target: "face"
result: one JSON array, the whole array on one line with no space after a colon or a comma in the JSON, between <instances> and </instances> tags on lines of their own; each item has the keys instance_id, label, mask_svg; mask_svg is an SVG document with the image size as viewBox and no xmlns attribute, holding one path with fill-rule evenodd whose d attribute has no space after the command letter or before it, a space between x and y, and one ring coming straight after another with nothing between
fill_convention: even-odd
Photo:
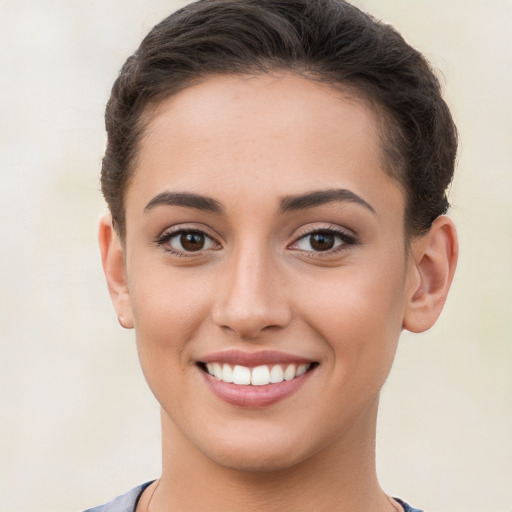
<instances>
[{"instance_id":1,"label":"face","mask_svg":"<svg viewBox=\"0 0 512 512\"><path fill-rule=\"evenodd\" d=\"M142 368L152 390L162 407L163 425L176 444L215 463L234 468L269 469L289 467L309 459L342 450L372 435L380 390L391 367L410 291L410 265L404 243L404 198L398 184L386 175L375 116L363 102L303 78L285 74L276 76L242 77L214 77L159 104L142 141L136 171L126 195L126 242L124 253L128 299L121 313L134 323Z\"/></svg>"}]
</instances>

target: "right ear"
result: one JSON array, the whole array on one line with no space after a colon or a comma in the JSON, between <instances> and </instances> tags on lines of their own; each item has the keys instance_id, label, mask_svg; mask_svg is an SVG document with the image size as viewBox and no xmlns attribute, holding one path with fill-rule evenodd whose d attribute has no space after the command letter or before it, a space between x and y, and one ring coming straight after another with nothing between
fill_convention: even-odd
<instances>
[{"instance_id":1,"label":"right ear","mask_svg":"<svg viewBox=\"0 0 512 512\"><path fill-rule=\"evenodd\" d=\"M112 302L117 314L120 325L125 328L133 328L133 318L126 273L125 258L123 248L117 232L113 226L111 214L105 214L100 220L98 236L103 268Z\"/></svg>"}]
</instances>

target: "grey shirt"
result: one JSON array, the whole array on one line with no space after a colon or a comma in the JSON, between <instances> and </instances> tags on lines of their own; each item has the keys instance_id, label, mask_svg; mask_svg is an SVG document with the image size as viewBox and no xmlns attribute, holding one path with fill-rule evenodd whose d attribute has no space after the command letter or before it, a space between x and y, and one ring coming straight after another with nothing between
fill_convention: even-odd
<instances>
[{"instance_id":1,"label":"grey shirt","mask_svg":"<svg viewBox=\"0 0 512 512\"><path fill-rule=\"evenodd\" d=\"M152 482L152 480L131 490L127 493L117 497L113 500L103 505L88 509L83 512L135 512L138 501L142 493ZM403 506L405 512L422 512L424 511L412 507L400 499L393 498Z\"/></svg>"}]
</instances>

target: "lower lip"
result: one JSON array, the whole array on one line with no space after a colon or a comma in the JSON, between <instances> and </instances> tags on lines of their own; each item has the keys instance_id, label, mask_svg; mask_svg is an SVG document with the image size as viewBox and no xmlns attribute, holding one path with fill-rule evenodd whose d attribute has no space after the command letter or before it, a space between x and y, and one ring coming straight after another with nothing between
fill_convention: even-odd
<instances>
[{"instance_id":1,"label":"lower lip","mask_svg":"<svg viewBox=\"0 0 512 512\"><path fill-rule=\"evenodd\" d=\"M231 383L227 383L217 379L204 371L200 370L208 386L215 395L227 403L240 407L251 408L259 408L268 406L276 403L288 397L297 391L304 385L312 372L311 370L300 376L288 381L260 386L250 385L238 385Z\"/></svg>"}]
</instances>

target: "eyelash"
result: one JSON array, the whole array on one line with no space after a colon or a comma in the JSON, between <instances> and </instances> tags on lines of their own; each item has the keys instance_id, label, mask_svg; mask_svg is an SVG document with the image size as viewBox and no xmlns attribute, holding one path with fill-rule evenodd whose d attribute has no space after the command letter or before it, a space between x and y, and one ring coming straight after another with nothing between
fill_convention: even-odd
<instances>
[{"instance_id":1,"label":"eyelash","mask_svg":"<svg viewBox=\"0 0 512 512\"><path fill-rule=\"evenodd\" d=\"M334 236L340 243L332 248L324 251L304 251L308 257L315 258L319 258L333 256L354 246L359 243L356 237L348 233L341 228L333 226L329 226L327 227L319 227L312 229L305 228L303 232L299 234L296 240L288 247L292 248L301 241L310 237L321 234Z\"/></svg>"},{"instance_id":2,"label":"eyelash","mask_svg":"<svg viewBox=\"0 0 512 512\"><path fill-rule=\"evenodd\" d=\"M196 234L204 236L205 239L210 241L219 246L221 245L211 236L202 229L186 228L180 228L178 229L164 232L155 242L158 246L163 248L167 252L174 256L183 257L193 257L199 255L204 254L205 249L200 249L196 251L176 250L168 243L174 238L186 234Z\"/></svg>"},{"instance_id":3,"label":"eyelash","mask_svg":"<svg viewBox=\"0 0 512 512\"><path fill-rule=\"evenodd\" d=\"M307 230L305 228L288 248L306 253L308 257L317 258L325 257L334 255L359 243L357 238L340 228L330 226ZM177 250L172 248L169 243L175 237L185 234L198 234L203 236L215 245L221 246L216 240L202 229L186 228L181 228L165 232L154 242L161 247L167 252L178 257L194 257L200 255L204 255L204 251L215 250L219 250L215 248L200 249L196 251ZM338 239L340 243L331 249L323 251L307 251L299 249L293 249L294 245L307 238L317 234L331 235Z\"/></svg>"}]
</instances>

